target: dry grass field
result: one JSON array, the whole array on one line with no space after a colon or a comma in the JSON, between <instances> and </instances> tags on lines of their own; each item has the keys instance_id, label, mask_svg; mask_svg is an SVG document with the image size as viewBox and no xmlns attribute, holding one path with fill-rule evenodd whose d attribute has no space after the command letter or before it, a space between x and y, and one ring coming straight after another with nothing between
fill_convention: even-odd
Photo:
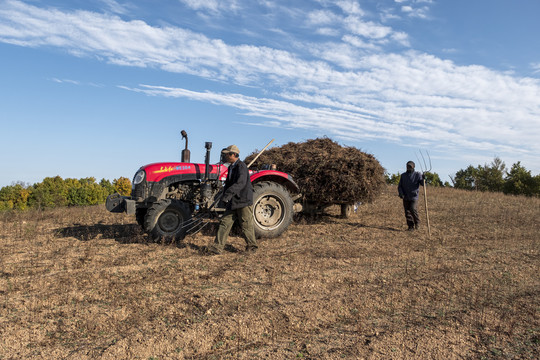
<instances>
[{"instance_id":1,"label":"dry grass field","mask_svg":"<svg viewBox=\"0 0 540 360\"><path fill-rule=\"evenodd\" d=\"M258 253L246 255L241 237L231 237L228 251L222 256L201 256L199 250L213 238L215 222L178 244L149 244L132 217L107 213L103 206L0 214L0 360L9 359L445 359L540 359L540 275L540 199L443 189L427 188L432 234L429 238L425 226L418 232L408 233L396 187L389 187L375 203L362 205L350 219L340 219L337 206L315 219L298 219L282 237L261 242ZM423 197L420 209L425 224Z\"/></svg>"}]
</instances>

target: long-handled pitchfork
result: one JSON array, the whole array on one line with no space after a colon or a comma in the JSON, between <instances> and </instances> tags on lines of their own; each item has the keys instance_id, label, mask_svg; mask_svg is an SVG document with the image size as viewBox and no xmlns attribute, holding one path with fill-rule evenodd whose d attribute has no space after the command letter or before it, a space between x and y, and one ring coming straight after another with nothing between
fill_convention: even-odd
<instances>
[{"instance_id":1,"label":"long-handled pitchfork","mask_svg":"<svg viewBox=\"0 0 540 360\"><path fill-rule=\"evenodd\" d=\"M425 207L427 223L429 237L431 235L428 207L427 198L427 194L425 177L425 173L429 172L432 170L432 166L431 159L427 150L425 152L427 157L429 161L429 168L428 168L425 157L421 149L419 152L420 156L422 160L421 162L420 159L416 153L417 158L423 174L424 174L424 178L423 183L424 193Z\"/></svg>"}]
</instances>

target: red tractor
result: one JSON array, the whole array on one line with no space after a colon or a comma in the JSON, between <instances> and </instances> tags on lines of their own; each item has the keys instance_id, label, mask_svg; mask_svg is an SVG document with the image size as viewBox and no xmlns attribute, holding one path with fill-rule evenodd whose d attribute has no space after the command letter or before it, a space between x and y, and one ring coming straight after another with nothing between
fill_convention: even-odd
<instances>
[{"instance_id":1,"label":"red tractor","mask_svg":"<svg viewBox=\"0 0 540 360\"><path fill-rule=\"evenodd\" d=\"M225 211L220 202L223 185L227 175L229 164L222 161L213 165L209 165L211 142L205 142L206 153L205 164L189 163L190 154L187 145L187 134L182 130L182 135L186 140L186 145L182 153L182 162L155 163L143 166L137 171L133 179L131 196L111 195L107 198L106 207L108 211L135 215L137 222L154 240L167 239L183 239L187 233L196 228L204 218L216 217ZM256 237L273 238L278 236L286 230L292 221L294 211L299 209L293 202L301 197L298 186L288 174L272 169L249 172L254 189L254 197L253 212Z\"/></svg>"}]
</instances>

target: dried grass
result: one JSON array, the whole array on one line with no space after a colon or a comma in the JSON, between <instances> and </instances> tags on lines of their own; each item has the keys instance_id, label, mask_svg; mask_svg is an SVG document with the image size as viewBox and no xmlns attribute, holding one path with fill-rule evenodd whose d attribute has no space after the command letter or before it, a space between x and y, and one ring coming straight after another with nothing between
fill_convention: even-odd
<instances>
[{"instance_id":1,"label":"dried grass","mask_svg":"<svg viewBox=\"0 0 540 360\"><path fill-rule=\"evenodd\" d=\"M344 203L351 204L357 202L370 202L377 198L384 187L384 169L373 155L365 153L354 147L344 147L328 138L319 138L299 143L291 142L280 147L275 147L263 152L252 166L256 168L266 164L275 164L279 170L290 174L299 186L302 193L308 201L323 204L333 204ZM245 159L248 163L255 158L256 152Z\"/></svg>"},{"instance_id":2,"label":"dried grass","mask_svg":"<svg viewBox=\"0 0 540 360\"><path fill-rule=\"evenodd\" d=\"M540 215L540 199L428 188L432 237L425 232L407 233L396 187L387 187L377 201L362 206L350 219L341 219L338 206L331 208L326 216L294 223L282 237L262 242L258 253L244 255L242 238L231 237L229 251L218 257L202 257L197 250L213 238L213 229L186 238L182 244L161 245L147 242L131 217L108 213L101 207L73 208L39 212L0 214L0 359L46 358L53 359L295 359L484 358L539 359L540 300L538 219Z\"/></svg>"}]
</instances>

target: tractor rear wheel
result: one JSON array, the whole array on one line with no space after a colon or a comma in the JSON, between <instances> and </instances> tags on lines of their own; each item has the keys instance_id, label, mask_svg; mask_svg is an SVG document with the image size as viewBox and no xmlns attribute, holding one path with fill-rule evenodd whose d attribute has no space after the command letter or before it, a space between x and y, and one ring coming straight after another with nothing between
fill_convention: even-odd
<instances>
[{"instance_id":1,"label":"tractor rear wheel","mask_svg":"<svg viewBox=\"0 0 540 360\"><path fill-rule=\"evenodd\" d=\"M155 241L166 240L182 240L186 234L186 222L191 218L191 213L187 204L178 200L168 199L162 199L152 205L147 211L144 220L144 229Z\"/></svg>"},{"instance_id":2,"label":"tractor rear wheel","mask_svg":"<svg viewBox=\"0 0 540 360\"><path fill-rule=\"evenodd\" d=\"M254 223L254 228L256 236L260 238L274 238L279 236L286 230L293 220L293 201L288 191L282 186L273 182L261 182L254 185L254 203L253 207Z\"/></svg>"}]
</instances>

